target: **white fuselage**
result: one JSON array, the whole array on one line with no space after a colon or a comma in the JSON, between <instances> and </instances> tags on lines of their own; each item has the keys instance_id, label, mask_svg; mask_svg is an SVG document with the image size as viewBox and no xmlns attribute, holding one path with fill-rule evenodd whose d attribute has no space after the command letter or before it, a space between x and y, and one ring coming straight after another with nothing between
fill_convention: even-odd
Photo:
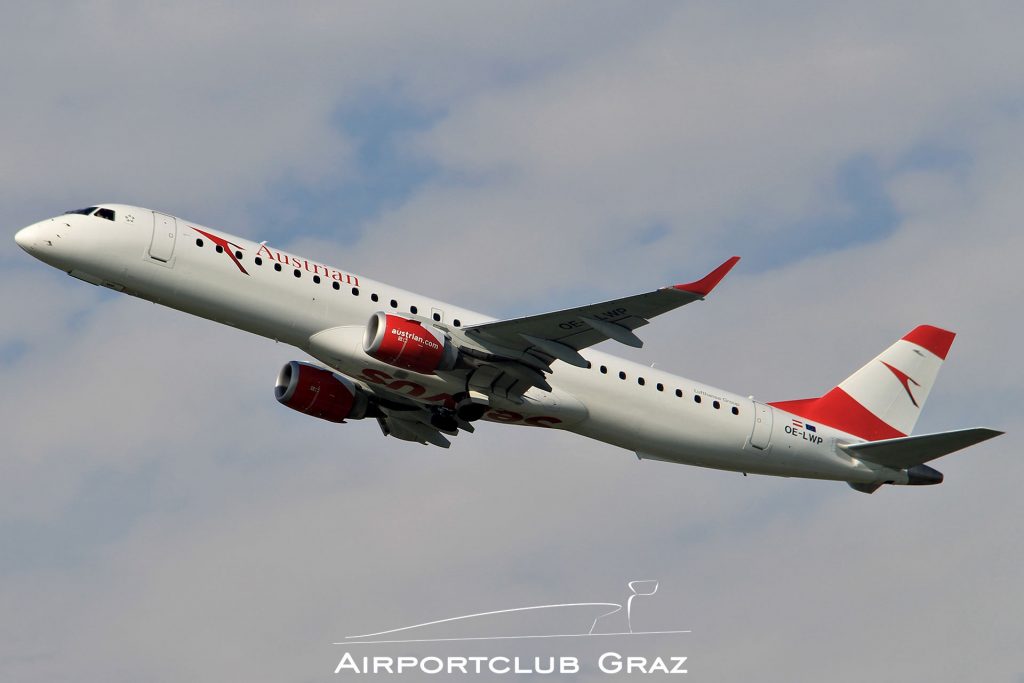
<instances>
[{"instance_id":1,"label":"white fuselage","mask_svg":"<svg viewBox=\"0 0 1024 683\"><path fill-rule=\"evenodd\" d=\"M362 350L362 336L368 320L376 311L420 316L453 328L485 322L492 318L252 241L136 206L105 204L115 219L69 213L32 225L18 233L17 242L35 257L82 279L295 346L371 388L383 388L422 402L442 403L463 389L451 376L418 374L377 361ZM836 446L864 440L821 425L813 433L800 428L793 415L742 396L590 349L581 352L591 365L587 370L556 361L549 379L553 392L531 388L522 404L493 402L483 418L490 421L564 429L633 451L640 457L741 472L859 482L900 481L906 474L855 460Z\"/></svg>"}]
</instances>

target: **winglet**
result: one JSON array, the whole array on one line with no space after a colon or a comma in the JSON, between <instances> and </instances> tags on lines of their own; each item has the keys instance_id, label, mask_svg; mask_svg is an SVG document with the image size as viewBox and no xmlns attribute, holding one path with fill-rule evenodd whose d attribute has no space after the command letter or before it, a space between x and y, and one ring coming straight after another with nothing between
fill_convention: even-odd
<instances>
[{"instance_id":1,"label":"winglet","mask_svg":"<svg viewBox=\"0 0 1024 683\"><path fill-rule=\"evenodd\" d=\"M673 288L703 297L710 293L740 259L740 256L733 256L703 278L695 282L674 285Z\"/></svg>"}]
</instances>

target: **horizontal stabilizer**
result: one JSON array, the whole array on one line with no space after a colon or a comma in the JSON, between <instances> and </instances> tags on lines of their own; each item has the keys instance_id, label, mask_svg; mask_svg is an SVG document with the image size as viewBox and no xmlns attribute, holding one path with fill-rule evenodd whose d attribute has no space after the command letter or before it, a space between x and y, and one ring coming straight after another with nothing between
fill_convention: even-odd
<instances>
[{"instance_id":1,"label":"horizontal stabilizer","mask_svg":"<svg viewBox=\"0 0 1024 683\"><path fill-rule=\"evenodd\" d=\"M894 469L903 469L913 467L1003 434L1003 432L986 428L972 428L960 430L851 444L841 444L839 447L856 458Z\"/></svg>"}]
</instances>

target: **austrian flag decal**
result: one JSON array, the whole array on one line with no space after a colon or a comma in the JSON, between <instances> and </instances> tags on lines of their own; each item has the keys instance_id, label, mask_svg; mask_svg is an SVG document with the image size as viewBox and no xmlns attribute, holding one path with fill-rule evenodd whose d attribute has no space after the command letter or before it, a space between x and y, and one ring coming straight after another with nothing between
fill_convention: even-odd
<instances>
[{"instance_id":1,"label":"austrian flag decal","mask_svg":"<svg viewBox=\"0 0 1024 683\"><path fill-rule=\"evenodd\" d=\"M793 419L792 421L794 428L804 429L810 432L817 432L815 425L809 423L805 423L799 420Z\"/></svg>"}]
</instances>

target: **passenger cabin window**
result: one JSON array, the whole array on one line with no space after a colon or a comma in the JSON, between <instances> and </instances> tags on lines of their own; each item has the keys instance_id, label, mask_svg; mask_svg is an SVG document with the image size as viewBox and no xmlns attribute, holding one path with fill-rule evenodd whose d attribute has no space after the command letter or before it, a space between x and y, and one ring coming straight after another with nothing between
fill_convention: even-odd
<instances>
[{"instance_id":1,"label":"passenger cabin window","mask_svg":"<svg viewBox=\"0 0 1024 683\"><path fill-rule=\"evenodd\" d=\"M107 220L114 221L115 219L115 213L112 209L106 208L98 208L94 215L98 217L103 218Z\"/></svg>"}]
</instances>

